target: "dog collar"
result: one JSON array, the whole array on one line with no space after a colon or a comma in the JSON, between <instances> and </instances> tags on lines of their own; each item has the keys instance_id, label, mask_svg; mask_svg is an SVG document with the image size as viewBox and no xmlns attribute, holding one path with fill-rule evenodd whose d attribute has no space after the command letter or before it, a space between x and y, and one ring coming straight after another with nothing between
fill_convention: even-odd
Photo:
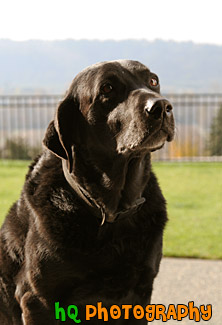
<instances>
[{"instance_id":1,"label":"dog collar","mask_svg":"<svg viewBox=\"0 0 222 325\"><path fill-rule=\"evenodd\" d=\"M103 208L97 204L97 202L91 198L87 191L84 189L78 184L75 181L71 176L67 168L65 160L62 160L62 166L65 178L71 187L77 194L88 206L92 211L95 215L95 207L97 211L96 215L102 219L100 226L103 226L105 222L112 223L116 222L116 221L132 215L135 214L142 205L146 200L144 197L142 197L138 199L127 209L119 211L114 214L114 221L112 222L108 222L107 219L106 214Z\"/></svg>"},{"instance_id":2,"label":"dog collar","mask_svg":"<svg viewBox=\"0 0 222 325\"><path fill-rule=\"evenodd\" d=\"M146 200L144 197L142 197L138 199L133 203L134 204L127 209L123 210L122 210L114 214L115 217L114 222L118 220L122 219L128 216L130 216L136 213L138 210Z\"/></svg>"}]
</instances>

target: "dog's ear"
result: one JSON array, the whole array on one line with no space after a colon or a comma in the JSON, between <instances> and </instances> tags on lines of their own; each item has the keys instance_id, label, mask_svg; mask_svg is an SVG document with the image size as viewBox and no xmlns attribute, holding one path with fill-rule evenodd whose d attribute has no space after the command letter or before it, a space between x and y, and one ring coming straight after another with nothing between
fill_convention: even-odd
<instances>
[{"instance_id":1,"label":"dog's ear","mask_svg":"<svg viewBox=\"0 0 222 325\"><path fill-rule=\"evenodd\" d=\"M67 156L65 151L64 148L61 143L57 132L55 128L54 121L55 120L51 121L46 131L45 136L43 140L43 144L51 151L59 157L62 158L67 159Z\"/></svg>"},{"instance_id":2,"label":"dog's ear","mask_svg":"<svg viewBox=\"0 0 222 325\"><path fill-rule=\"evenodd\" d=\"M43 140L43 144L51 151L56 155L67 160L68 160L68 169L71 174L73 163L73 159L72 148L74 141L76 131L77 121L77 115L80 114L77 103L74 100L72 96L67 96L61 103L58 107L54 121L50 122Z\"/></svg>"}]
</instances>

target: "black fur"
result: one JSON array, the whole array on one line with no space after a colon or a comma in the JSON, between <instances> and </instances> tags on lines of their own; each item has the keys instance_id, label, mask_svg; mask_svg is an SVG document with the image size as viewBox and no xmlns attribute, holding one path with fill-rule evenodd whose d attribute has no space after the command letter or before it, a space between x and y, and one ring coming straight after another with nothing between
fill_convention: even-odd
<instances>
[{"instance_id":1,"label":"black fur","mask_svg":"<svg viewBox=\"0 0 222 325\"><path fill-rule=\"evenodd\" d=\"M73 304L79 307L79 317L84 325L84 312L86 304L95 304L100 301L106 306L128 304L145 306L149 303L154 279L157 273L162 254L162 235L167 218L165 201L151 168L150 152L162 146L165 141L173 139L174 125L172 113L166 113L165 106L170 104L163 99L159 93L159 85L153 87L151 80L154 75L144 66L138 62L125 60L98 64L86 69L75 78L63 102L59 105L54 122L50 123L44 141L46 148L41 156L36 159L29 169L20 199L13 205L0 231L0 325L22 325L22 317L26 325L55 324L54 305L58 300L63 307ZM88 198L93 204L89 206L65 178L62 165L62 160L66 162L67 169L73 181L87 193ZM128 209L141 196L147 200L135 211L122 218L115 217L120 210ZM109 320L109 324L135 323L146 324L146 320L137 320L131 315L129 320ZM162 101L154 113L145 111L148 99L152 99L155 107L157 99ZM106 214L106 222L101 226L101 210ZM103 323L94 317L90 324ZM103 86L107 84L112 88L110 92ZM74 324L70 319L66 324Z\"/></svg>"}]
</instances>

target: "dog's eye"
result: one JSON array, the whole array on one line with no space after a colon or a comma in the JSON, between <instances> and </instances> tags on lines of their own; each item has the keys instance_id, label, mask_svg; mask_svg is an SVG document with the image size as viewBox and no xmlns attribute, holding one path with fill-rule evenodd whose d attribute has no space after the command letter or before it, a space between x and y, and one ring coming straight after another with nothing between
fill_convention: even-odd
<instances>
[{"instance_id":1,"label":"dog's eye","mask_svg":"<svg viewBox=\"0 0 222 325\"><path fill-rule=\"evenodd\" d=\"M111 93L113 89L112 85L107 83L108 84L104 84L102 87L102 89L101 89L104 94L110 94Z\"/></svg>"},{"instance_id":2,"label":"dog's eye","mask_svg":"<svg viewBox=\"0 0 222 325\"><path fill-rule=\"evenodd\" d=\"M150 79L150 85L151 87L155 87L158 86L158 79L154 77Z\"/></svg>"}]
</instances>

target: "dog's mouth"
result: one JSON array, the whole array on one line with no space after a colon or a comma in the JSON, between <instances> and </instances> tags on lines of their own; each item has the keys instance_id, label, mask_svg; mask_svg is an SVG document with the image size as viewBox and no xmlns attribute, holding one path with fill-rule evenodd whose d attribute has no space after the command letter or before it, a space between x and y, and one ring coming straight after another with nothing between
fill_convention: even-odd
<instances>
[{"instance_id":1,"label":"dog's mouth","mask_svg":"<svg viewBox=\"0 0 222 325\"><path fill-rule=\"evenodd\" d=\"M155 135L148 136L144 144L145 144L148 150L153 151L160 149L163 147L169 136L167 134L164 130L161 129L154 134Z\"/></svg>"},{"instance_id":2,"label":"dog's mouth","mask_svg":"<svg viewBox=\"0 0 222 325\"><path fill-rule=\"evenodd\" d=\"M128 147L129 146L122 146L120 149L121 153L128 152L126 151L130 150L130 152L151 151L149 152L155 151L160 149L164 146L166 142L169 142L173 140L174 136L174 129L170 129L162 127L161 128L151 134L147 130L145 133L142 138L138 141L136 141Z\"/></svg>"},{"instance_id":3,"label":"dog's mouth","mask_svg":"<svg viewBox=\"0 0 222 325\"><path fill-rule=\"evenodd\" d=\"M166 142L170 142L173 140L174 136L174 128L167 128L162 126L161 128L152 134L151 135L147 134L144 139L142 144L142 148L143 147L150 151L155 151L160 149L164 146Z\"/></svg>"},{"instance_id":4,"label":"dog's mouth","mask_svg":"<svg viewBox=\"0 0 222 325\"><path fill-rule=\"evenodd\" d=\"M164 128L163 128L159 131L162 131L166 133L166 140L167 142L171 142L174 138L174 127L171 131L171 129L167 129L167 130Z\"/></svg>"}]
</instances>

